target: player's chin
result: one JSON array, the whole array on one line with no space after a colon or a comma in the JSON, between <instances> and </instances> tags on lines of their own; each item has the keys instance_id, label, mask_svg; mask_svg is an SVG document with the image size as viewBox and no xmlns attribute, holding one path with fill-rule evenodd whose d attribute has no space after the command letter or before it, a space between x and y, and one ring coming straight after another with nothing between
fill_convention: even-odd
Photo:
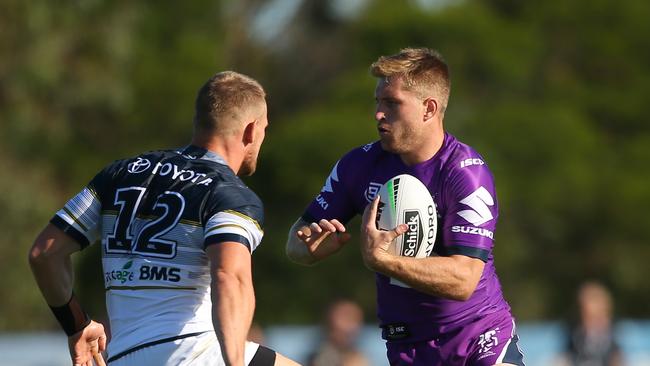
<instances>
[{"instance_id":1,"label":"player's chin","mask_svg":"<svg viewBox=\"0 0 650 366\"><path fill-rule=\"evenodd\" d=\"M399 150L398 145L395 141L395 140L387 136L381 136L380 134L380 144L383 150L393 153L399 153Z\"/></svg>"}]
</instances>

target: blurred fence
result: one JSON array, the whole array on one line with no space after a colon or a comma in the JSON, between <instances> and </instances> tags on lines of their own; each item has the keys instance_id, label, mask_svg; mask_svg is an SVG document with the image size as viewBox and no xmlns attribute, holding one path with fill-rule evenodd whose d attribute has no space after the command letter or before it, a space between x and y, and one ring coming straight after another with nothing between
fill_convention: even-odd
<instances>
[{"instance_id":1,"label":"blurred fence","mask_svg":"<svg viewBox=\"0 0 650 366\"><path fill-rule=\"evenodd\" d=\"M61 333L0 333L0 366L66 366L70 364L65 336ZM558 357L562 351L565 341L565 330L562 324L557 322L546 322L544 323L525 323L518 326L518 331L527 366L554 366L558 364ZM265 329L265 337L267 345L300 362L304 362L320 340L319 328L315 326L273 326ZM650 320L639 321L625 320L618 323L616 330L617 337L622 347L625 358L625 366L650 366ZM359 346L369 359L372 365L386 365L384 344L380 337L379 329L375 326L367 325L363 330L359 340Z\"/></svg>"}]
</instances>

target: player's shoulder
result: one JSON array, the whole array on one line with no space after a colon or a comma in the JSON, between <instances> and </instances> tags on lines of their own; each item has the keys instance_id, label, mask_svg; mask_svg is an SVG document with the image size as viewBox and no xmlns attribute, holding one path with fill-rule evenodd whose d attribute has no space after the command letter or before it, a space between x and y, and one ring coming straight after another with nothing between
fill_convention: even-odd
<instances>
[{"instance_id":1,"label":"player's shoulder","mask_svg":"<svg viewBox=\"0 0 650 366\"><path fill-rule=\"evenodd\" d=\"M445 168L451 172L455 172L461 174L470 174L480 172L490 172L489 168L485 158L469 145L459 140L454 136L446 132L445 143L446 157Z\"/></svg>"},{"instance_id":2,"label":"player's shoulder","mask_svg":"<svg viewBox=\"0 0 650 366\"><path fill-rule=\"evenodd\" d=\"M229 174L225 173L216 177L210 190L210 198L207 209L209 215L225 211L238 212L256 221L261 225L264 220L264 210L262 201L256 193L239 179L234 173Z\"/></svg>"},{"instance_id":3,"label":"player's shoulder","mask_svg":"<svg viewBox=\"0 0 650 366\"><path fill-rule=\"evenodd\" d=\"M378 159L383 155L387 154L381 147L379 141L375 141L354 148L343 155L339 161L345 165L349 166L353 166L357 168L364 166L366 166L370 163Z\"/></svg>"}]
</instances>

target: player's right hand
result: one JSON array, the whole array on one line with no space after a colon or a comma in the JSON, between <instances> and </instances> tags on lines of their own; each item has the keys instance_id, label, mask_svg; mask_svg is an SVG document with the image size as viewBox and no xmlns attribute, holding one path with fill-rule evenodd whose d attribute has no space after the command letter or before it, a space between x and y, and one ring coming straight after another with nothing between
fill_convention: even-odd
<instances>
[{"instance_id":1,"label":"player's right hand","mask_svg":"<svg viewBox=\"0 0 650 366\"><path fill-rule=\"evenodd\" d=\"M321 219L318 223L314 222L307 226L303 226L296 232L296 236L304 243L310 253L316 260L320 260L329 256L335 253L343 247L349 240L351 236L346 230L345 226L336 219L329 220Z\"/></svg>"},{"instance_id":2,"label":"player's right hand","mask_svg":"<svg viewBox=\"0 0 650 366\"><path fill-rule=\"evenodd\" d=\"M106 336L103 325L92 320L85 328L69 337L68 338L69 349L72 360L74 366L93 366L93 359L96 366L105 366L105 365L101 352L105 351L106 347Z\"/></svg>"}]
</instances>

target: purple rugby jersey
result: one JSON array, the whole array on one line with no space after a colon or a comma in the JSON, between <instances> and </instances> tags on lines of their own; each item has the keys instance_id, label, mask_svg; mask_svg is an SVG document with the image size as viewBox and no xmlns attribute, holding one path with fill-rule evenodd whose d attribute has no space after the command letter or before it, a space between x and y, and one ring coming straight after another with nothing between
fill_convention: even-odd
<instances>
[{"instance_id":1,"label":"purple rugby jersey","mask_svg":"<svg viewBox=\"0 0 650 366\"><path fill-rule=\"evenodd\" d=\"M410 288L382 274L376 275L378 314L381 325L403 324L407 326L410 334L404 341L424 340L479 319L486 315L499 311L509 312L509 306L503 297L499 280L495 271L492 252L498 209L493 177L481 156L471 148L446 132L442 148L430 160L411 166L406 166L397 155L384 151L378 141L350 151L337 162L320 193L308 207L302 218L309 222L335 218L346 224L355 214L362 214L367 204L374 198L382 184L394 176L405 173L413 175L422 181L431 193L438 212L438 232L432 255L446 256L460 254L480 259L485 262L484 270L476 289L468 301L458 301L432 296Z\"/></svg>"}]
</instances>

